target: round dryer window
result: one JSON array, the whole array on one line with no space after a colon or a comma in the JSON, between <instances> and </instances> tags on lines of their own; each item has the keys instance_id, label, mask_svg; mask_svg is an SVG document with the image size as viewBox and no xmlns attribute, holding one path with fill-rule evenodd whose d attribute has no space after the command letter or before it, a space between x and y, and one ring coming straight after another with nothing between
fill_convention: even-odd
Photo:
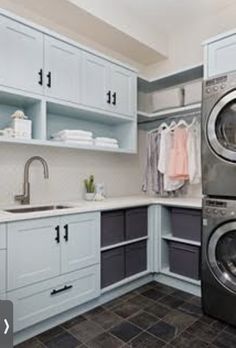
<instances>
[{"instance_id":1,"label":"round dryer window","mask_svg":"<svg viewBox=\"0 0 236 348\"><path fill-rule=\"evenodd\" d=\"M207 135L208 141L210 145L216 154L224 158L224 159L236 162L236 91L232 91L226 95L216 104L212 110L208 119L207 126Z\"/></svg>"},{"instance_id":2,"label":"round dryer window","mask_svg":"<svg viewBox=\"0 0 236 348\"><path fill-rule=\"evenodd\" d=\"M218 280L231 290L235 292L236 290L236 222L229 222L217 228L210 238L208 246L208 259L211 267L214 273Z\"/></svg>"}]
</instances>

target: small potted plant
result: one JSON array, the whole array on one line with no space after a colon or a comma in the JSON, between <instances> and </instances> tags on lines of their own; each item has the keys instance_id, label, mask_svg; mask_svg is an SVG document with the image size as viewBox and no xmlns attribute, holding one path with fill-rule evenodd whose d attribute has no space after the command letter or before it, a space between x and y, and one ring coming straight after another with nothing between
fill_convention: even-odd
<instances>
[{"instance_id":1,"label":"small potted plant","mask_svg":"<svg viewBox=\"0 0 236 348\"><path fill-rule=\"evenodd\" d=\"M89 178L84 180L85 188L85 200L90 201L92 201L94 199L95 195L95 189L94 176L92 175L91 174Z\"/></svg>"}]
</instances>

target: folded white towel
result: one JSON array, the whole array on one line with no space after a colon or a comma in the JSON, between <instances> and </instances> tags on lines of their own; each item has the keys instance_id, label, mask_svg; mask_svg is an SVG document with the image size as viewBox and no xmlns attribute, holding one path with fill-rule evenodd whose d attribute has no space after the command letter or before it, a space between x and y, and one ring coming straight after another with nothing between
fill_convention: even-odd
<instances>
[{"instance_id":1,"label":"folded white towel","mask_svg":"<svg viewBox=\"0 0 236 348\"><path fill-rule=\"evenodd\" d=\"M104 143L108 143L117 144L118 142L118 140L114 138L104 137L97 137L96 136L95 141L98 141Z\"/></svg>"},{"instance_id":2,"label":"folded white towel","mask_svg":"<svg viewBox=\"0 0 236 348\"><path fill-rule=\"evenodd\" d=\"M79 130L65 130L67 129L60 131L56 134L59 136L87 136L92 137L93 135L93 133L89 131Z\"/></svg>"},{"instance_id":3,"label":"folded white towel","mask_svg":"<svg viewBox=\"0 0 236 348\"><path fill-rule=\"evenodd\" d=\"M118 144L114 144L110 143L109 145L109 143L101 142L97 142L95 141L94 145L98 147L114 148L119 148L119 145Z\"/></svg>"},{"instance_id":4,"label":"folded white towel","mask_svg":"<svg viewBox=\"0 0 236 348\"><path fill-rule=\"evenodd\" d=\"M59 135L57 134L53 136L55 138L61 140L82 140L89 141L94 139L90 136L84 135L79 136L75 135Z\"/></svg>"},{"instance_id":5,"label":"folded white towel","mask_svg":"<svg viewBox=\"0 0 236 348\"><path fill-rule=\"evenodd\" d=\"M63 143L68 144L82 145L85 146L94 146L93 141L81 141L77 140L79 141L71 140L67 140L63 141Z\"/></svg>"}]
</instances>

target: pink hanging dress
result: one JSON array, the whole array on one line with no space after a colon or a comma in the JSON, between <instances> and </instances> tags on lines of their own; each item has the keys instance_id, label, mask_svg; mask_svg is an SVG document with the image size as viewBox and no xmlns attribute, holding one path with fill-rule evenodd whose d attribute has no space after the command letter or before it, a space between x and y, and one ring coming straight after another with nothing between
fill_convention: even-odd
<instances>
[{"instance_id":1,"label":"pink hanging dress","mask_svg":"<svg viewBox=\"0 0 236 348\"><path fill-rule=\"evenodd\" d=\"M188 163L187 142L188 132L187 134L187 130L184 126L184 128L179 127L174 130L174 132L172 136L172 144L170 152L170 159L168 171L168 174L170 178L180 180L189 180Z\"/></svg>"}]
</instances>

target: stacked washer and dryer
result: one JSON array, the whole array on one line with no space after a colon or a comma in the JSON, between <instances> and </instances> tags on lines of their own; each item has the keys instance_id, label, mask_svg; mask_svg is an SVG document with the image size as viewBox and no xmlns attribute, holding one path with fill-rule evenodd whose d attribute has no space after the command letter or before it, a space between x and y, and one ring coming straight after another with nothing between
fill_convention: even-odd
<instances>
[{"instance_id":1,"label":"stacked washer and dryer","mask_svg":"<svg viewBox=\"0 0 236 348\"><path fill-rule=\"evenodd\" d=\"M203 192L204 196L203 203L202 255L202 294L203 308L205 313L216 318L223 320L233 325L236 325L236 72L221 76L203 82L203 103L202 126L202 162Z\"/></svg>"}]
</instances>

